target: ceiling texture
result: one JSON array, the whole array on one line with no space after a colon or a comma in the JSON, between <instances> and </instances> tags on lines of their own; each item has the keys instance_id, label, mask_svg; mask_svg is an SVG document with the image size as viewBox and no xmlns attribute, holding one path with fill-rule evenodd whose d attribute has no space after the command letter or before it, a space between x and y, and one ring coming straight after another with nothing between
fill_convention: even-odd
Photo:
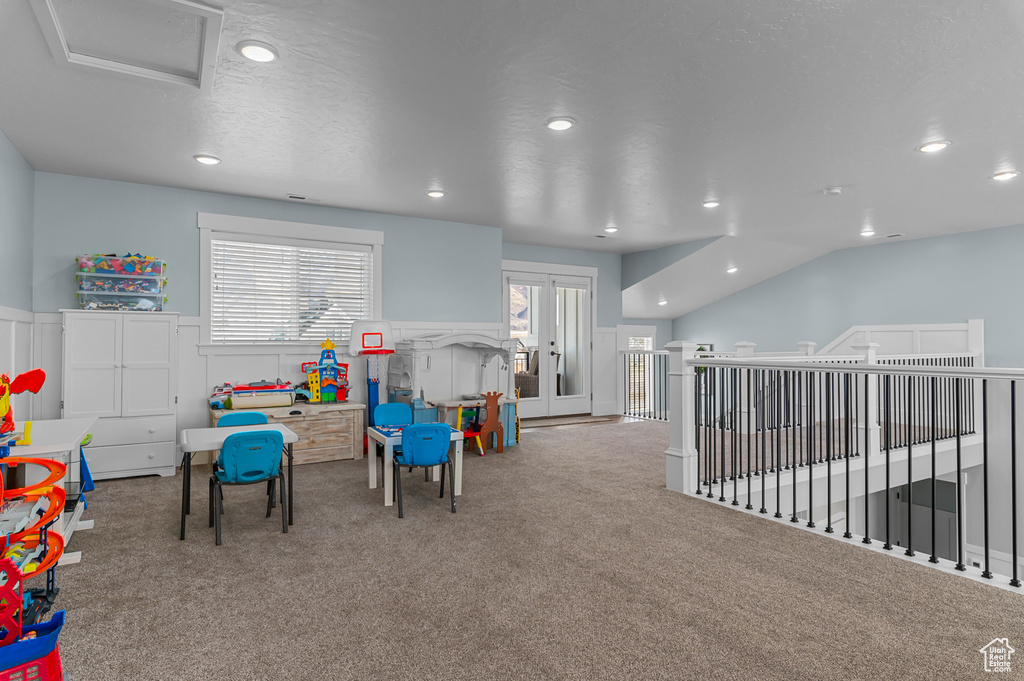
<instances>
[{"instance_id":1,"label":"ceiling texture","mask_svg":"<svg viewBox=\"0 0 1024 681\"><path fill-rule=\"evenodd\" d=\"M3 0L0 4L0 127L36 170L283 200L291 193L323 205L500 227L506 242L628 253L711 237L729 237L685 259L694 266L667 268L625 293L626 316L671 318L828 251L898 238L911 239L1024 222L1024 176L1004 183L990 179L1000 169L1024 169L1024 3L1012 0L416 0L226 0L204 6L184 0ZM281 58L263 65L243 58L234 47L247 38L273 44ZM548 130L544 122L555 116L570 116L577 124L563 133ZM953 142L944 152L926 155L915 148L937 138ZM192 157L203 152L223 159L217 166L200 166ZM447 192L441 200L425 196L434 187ZM716 209L701 207L707 197L722 202Z\"/></svg>"}]
</instances>

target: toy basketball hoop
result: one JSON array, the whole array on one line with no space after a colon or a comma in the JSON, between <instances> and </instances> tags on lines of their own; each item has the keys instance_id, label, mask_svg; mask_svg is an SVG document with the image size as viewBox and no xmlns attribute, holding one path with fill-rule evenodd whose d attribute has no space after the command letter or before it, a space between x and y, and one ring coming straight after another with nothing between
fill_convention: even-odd
<instances>
[{"instance_id":1,"label":"toy basketball hoop","mask_svg":"<svg viewBox=\"0 0 1024 681\"><path fill-rule=\"evenodd\" d=\"M368 390L367 399L369 408L368 423L373 426L373 410L379 402L379 391L382 380L386 384L389 356L396 351L390 322L379 320L361 320L352 323L351 330L349 355L365 355L367 359L367 384Z\"/></svg>"}]
</instances>

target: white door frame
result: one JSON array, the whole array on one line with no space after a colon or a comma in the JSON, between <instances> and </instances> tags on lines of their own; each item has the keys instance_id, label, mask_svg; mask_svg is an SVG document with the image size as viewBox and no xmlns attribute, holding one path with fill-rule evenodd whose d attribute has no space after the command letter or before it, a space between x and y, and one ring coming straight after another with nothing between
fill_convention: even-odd
<instances>
[{"instance_id":1,"label":"white door frame","mask_svg":"<svg viewBox=\"0 0 1024 681\"><path fill-rule=\"evenodd\" d=\"M506 337L510 337L508 314L509 304L509 278L540 281L540 275L554 277L576 277L589 279L590 303L588 329L590 347L587 350L585 364L585 385L584 390L586 402L585 413L591 413L593 403L593 342L596 332L596 294L598 279L598 268L594 267L566 265L524 261L502 260L502 316L505 327Z\"/></svg>"}]
</instances>

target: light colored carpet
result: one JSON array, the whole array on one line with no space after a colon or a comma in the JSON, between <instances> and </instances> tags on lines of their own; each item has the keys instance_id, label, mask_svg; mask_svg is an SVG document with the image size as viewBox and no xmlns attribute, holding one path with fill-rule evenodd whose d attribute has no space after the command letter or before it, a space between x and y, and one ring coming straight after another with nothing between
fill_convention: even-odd
<instances>
[{"instance_id":1,"label":"light colored carpet","mask_svg":"<svg viewBox=\"0 0 1024 681\"><path fill-rule=\"evenodd\" d=\"M206 520L207 487L200 468L186 542L177 540L180 478L147 478L100 482L89 501L96 528L74 535L71 548L83 550L83 563L59 569L59 605L69 613L61 644L66 671L72 681L431 679L950 679L983 678L981 647L1004 635L1019 650L1024 643L1024 597L753 517L664 489L665 424L645 422L538 431L504 453L466 457L464 493L455 516L418 471L406 477L406 519L383 507L381 490L367 490L365 460L298 466L295 527L284 536L277 514L266 520L262 487L227 488L223 546L216 547Z\"/></svg>"}]
</instances>

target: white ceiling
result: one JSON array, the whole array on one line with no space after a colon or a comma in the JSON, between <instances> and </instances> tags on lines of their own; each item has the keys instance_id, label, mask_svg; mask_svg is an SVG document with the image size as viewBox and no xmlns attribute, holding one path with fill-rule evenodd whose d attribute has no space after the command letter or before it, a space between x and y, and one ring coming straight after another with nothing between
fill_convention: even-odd
<instances>
[{"instance_id":1,"label":"white ceiling","mask_svg":"<svg viewBox=\"0 0 1024 681\"><path fill-rule=\"evenodd\" d=\"M36 170L279 199L295 192L327 205L501 227L506 241L626 253L715 236L732 236L747 260L718 292L748 285L813 254L870 242L858 234L867 221L883 236L897 231L913 238L1024 222L1024 178L1001 184L988 178L1001 167L1024 167L1024 3L1011 1L777 0L280 0L276 2L225 0L222 34L211 88L190 87L57 62L51 54L28 0L5 0L0 9L0 127ZM179 15L158 31L154 53L181 65L194 62L168 48L200 43ZM275 45L282 57L269 65L248 62L232 48L246 38ZM92 18L112 17L107 34L132 34L128 16L104 0ZM578 125L563 134L546 130L543 122L555 115L571 115ZM935 137L954 141L942 154L922 155L914 147ZM101 31L79 4L63 1L54 5L75 8L83 26ZM204 152L224 159L218 167L199 166L191 157ZM692 301L642 316L671 317L692 306ZM715 210L701 208L701 200L713 193L723 204ZM440 201L425 196L434 185L448 192ZM608 222L620 228L614 236L598 240ZM844 187L840 197L821 193L830 184ZM138 47L128 40L107 55Z\"/></svg>"}]
</instances>

